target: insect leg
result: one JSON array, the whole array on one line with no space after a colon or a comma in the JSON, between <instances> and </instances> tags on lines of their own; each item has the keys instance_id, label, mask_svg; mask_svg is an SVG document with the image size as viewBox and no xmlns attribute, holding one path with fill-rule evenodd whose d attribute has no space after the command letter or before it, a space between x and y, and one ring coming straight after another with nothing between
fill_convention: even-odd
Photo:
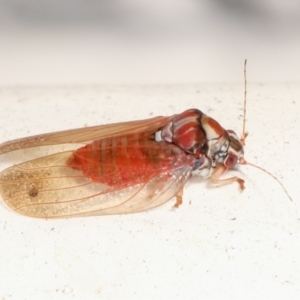
<instances>
[{"instance_id":1,"label":"insect leg","mask_svg":"<svg viewBox=\"0 0 300 300\"><path fill-rule=\"evenodd\" d=\"M224 172L225 173L228 169L225 165L221 164L215 168L215 169L211 177L211 183L216 185L220 185L229 184L236 181L239 185L242 191L245 187L244 184L244 180L236 176L224 179L220 179L220 178Z\"/></svg>"},{"instance_id":2,"label":"insect leg","mask_svg":"<svg viewBox=\"0 0 300 300\"><path fill-rule=\"evenodd\" d=\"M178 192L175 197L176 197L176 203L174 205L175 208L177 208L182 204L183 190L183 186Z\"/></svg>"}]
</instances>

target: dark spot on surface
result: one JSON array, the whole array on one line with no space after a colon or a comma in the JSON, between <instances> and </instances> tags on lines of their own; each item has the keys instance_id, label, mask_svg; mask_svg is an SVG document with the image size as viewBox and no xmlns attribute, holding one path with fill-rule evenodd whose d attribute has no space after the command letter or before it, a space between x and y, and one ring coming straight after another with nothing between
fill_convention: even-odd
<instances>
[{"instance_id":1,"label":"dark spot on surface","mask_svg":"<svg viewBox=\"0 0 300 300\"><path fill-rule=\"evenodd\" d=\"M32 186L32 187L29 192L28 194L29 196L34 198L34 197L38 196L38 191L35 186Z\"/></svg>"}]
</instances>

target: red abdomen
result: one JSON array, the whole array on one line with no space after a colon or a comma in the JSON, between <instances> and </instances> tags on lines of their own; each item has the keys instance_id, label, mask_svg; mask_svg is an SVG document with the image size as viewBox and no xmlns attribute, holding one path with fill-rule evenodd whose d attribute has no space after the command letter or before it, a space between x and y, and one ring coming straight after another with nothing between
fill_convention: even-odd
<instances>
[{"instance_id":1,"label":"red abdomen","mask_svg":"<svg viewBox=\"0 0 300 300\"><path fill-rule=\"evenodd\" d=\"M100 182L112 186L124 187L135 184L146 182L151 178L159 173L166 172L184 165L193 165L193 158L176 146L168 143L145 140L134 140L128 136L123 137L109 138L94 142L76 150L66 164L72 168L82 171L85 176L96 182Z\"/></svg>"}]
</instances>

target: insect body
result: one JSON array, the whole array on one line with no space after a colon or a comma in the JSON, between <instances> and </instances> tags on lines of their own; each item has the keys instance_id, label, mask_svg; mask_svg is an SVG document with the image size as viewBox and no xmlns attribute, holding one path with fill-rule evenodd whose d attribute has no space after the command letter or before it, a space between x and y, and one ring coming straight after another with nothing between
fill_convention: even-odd
<instances>
[{"instance_id":1,"label":"insect body","mask_svg":"<svg viewBox=\"0 0 300 300\"><path fill-rule=\"evenodd\" d=\"M143 211L161 205L175 196L177 200L175 206L181 204L184 185L194 172L205 174L215 184L224 184L237 181L242 189L244 181L236 177L220 179L221 175L238 163L243 163L243 145L233 131L223 129L218 122L196 109L190 109L181 114L168 117L158 117L146 120L91 127L41 135L7 142L0 145L0 154L20 149L65 143L84 143L86 145L76 150L58 153L22 163L8 168L0 173L0 191L3 198L12 209L24 215L49 218L75 216L129 213Z\"/></svg>"}]
</instances>

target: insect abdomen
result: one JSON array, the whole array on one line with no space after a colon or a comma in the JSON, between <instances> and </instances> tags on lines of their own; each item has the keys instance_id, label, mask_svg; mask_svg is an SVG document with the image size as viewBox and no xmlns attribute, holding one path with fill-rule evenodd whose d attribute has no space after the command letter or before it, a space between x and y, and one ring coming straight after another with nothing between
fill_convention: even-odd
<instances>
[{"instance_id":1,"label":"insect abdomen","mask_svg":"<svg viewBox=\"0 0 300 300\"><path fill-rule=\"evenodd\" d=\"M81 170L85 176L89 177L94 181L104 183L110 186L127 186L130 182L130 185L148 181L152 177L159 173L172 169L183 164L193 165L191 158L175 145L163 142L160 143L143 139L133 141L131 137L126 136L124 137L110 138L97 141L80 148L73 153L72 157L68 160L67 165L77 170Z\"/></svg>"}]
</instances>

